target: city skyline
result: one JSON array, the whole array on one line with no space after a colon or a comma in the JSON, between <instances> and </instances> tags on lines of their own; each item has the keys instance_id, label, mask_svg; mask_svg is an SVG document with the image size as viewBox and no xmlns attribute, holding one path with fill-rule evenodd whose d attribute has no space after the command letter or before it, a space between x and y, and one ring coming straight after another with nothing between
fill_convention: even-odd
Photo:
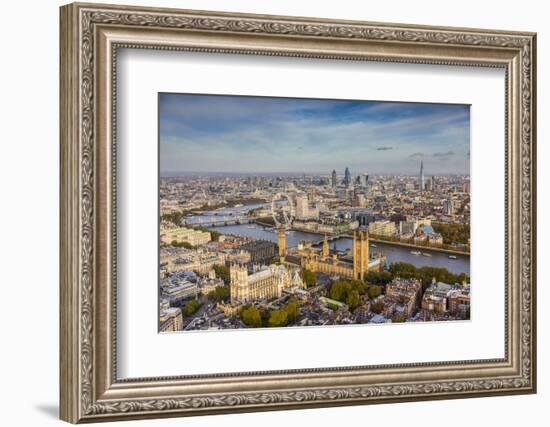
<instances>
[{"instance_id":1,"label":"city skyline","mask_svg":"<svg viewBox=\"0 0 550 427\"><path fill-rule=\"evenodd\" d=\"M329 174L335 168L340 176L347 167L355 174L366 172L383 175L416 175L422 160L427 175L469 174L469 105L333 100L175 94L159 94L160 174L164 176L204 173L209 174Z\"/></svg>"}]
</instances>

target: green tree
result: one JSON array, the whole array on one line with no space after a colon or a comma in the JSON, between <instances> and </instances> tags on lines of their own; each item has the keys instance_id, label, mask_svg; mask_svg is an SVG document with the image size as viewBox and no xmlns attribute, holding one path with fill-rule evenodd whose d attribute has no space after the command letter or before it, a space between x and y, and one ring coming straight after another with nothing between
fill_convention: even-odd
<instances>
[{"instance_id":1,"label":"green tree","mask_svg":"<svg viewBox=\"0 0 550 427\"><path fill-rule=\"evenodd\" d=\"M258 309L253 306L248 306L243 309L241 313L241 318L244 323L248 326L253 327L260 327L262 324L260 313Z\"/></svg>"},{"instance_id":2,"label":"green tree","mask_svg":"<svg viewBox=\"0 0 550 427\"><path fill-rule=\"evenodd\" d=\"M270 310L264 307L262 307L259 309L261 321L261 325L262 327L266 327L268 326L268 322L270 315Z\"/></svg>"},{"instance_id":3,"label":"green tree","mask_svg":"<svg viewBox=\"0 0 550 427\"><path fill-rule=\"evenodd\" d=\"M213 268L216 274L216 277L221 278L227 286L230 282L230 268L224 265L215 264L214 266L213 264Z\"/></svg>"},{"instance_id":4,"label":"green tree","mask_svg":"<svg viewBox=\"0 0 550 427\"><path fill-rule=\"evenodd\" d=\"M288 316L286 311L284 310L275 310L271 312L268 322L268 326L271 327L279 327L286 326L288 323Z\"/></svg>"},{"instance_id":5,"label":"green tree","mask_svg":"<svg viewBox=\"0 0 550 427\"><path fill-rule=\"evenodd\" d=\"M358 296L363 295L367 293L367 287L364 281L358 280L336 280L331 286L329 290L329 297L335 300L346 303L352 292L356 292Z\"/></svg>"},{"instance_id":6,"label":"green tree","mask_svg":"<svg viewBox=\"0 0 550 427\"><path fill-rule=\"evenodd\" d=\"M405 316L401 314L396 314L392 320L393 323L402 323L406 321L406 320Z\"/></svg>"},{"instance_id":7,"label":"green tree","mask_svg":"<svg viewBox=\"0 0 550 427\"><path fill-rule=\"evenodd\" d=\"M206 227L194 226L193 229L204 232L206 232L210 233L212 241L219 241L219 238L222 234L216 230L210 229Z\"/></svg>"},{"instance_id":8,"label":"green tree","mask_svg":"<svg viewBox=\"0 0 550 427\"><path fill-rule=\"evenodd\" d=\"M351 290L351 285L349 282L342 280L338 280L331 284L329 291L329 298L339 301L344 302L348 294Z\"/></svg>"},{"instance_id":9,"label":"green tree","mask_svg":"<svg viewBox=\"0 0 550 427\"><path fill-rule=\"evenodd\" d=\"M367 287L365 282L361 280L351 280L350 282L350 286L352 291L357 291L359 295L363 295L367 293Z\"/></svg>"},{"instance_id":10,"label":"green tree","mask_svg":"<svg viewBox=\"0 0 550 427\"><path fill-rule=\"evenodd\" d=\"M383 310L384 307L382 302L377 302L370 305L372 306L370 307L371 311L377 314L380 314Z\"/></svg>"},{"instance_id":11,"label":"green tree","mask_svg":"<svg viewBox=\"0 0 550 427\"><path fill-rule=\"evenodd\" d=\"M302 269L300 273L300 275L307 287L311 287L316 285L317 281L317 276L315 272L306 269Z\"/></svg>"},{"instance_id":12,"label":"green tree","mask_svg":"<svg viewBox=\"0 0 550 427\"><path fill-rule=\"evenodd\" d=\"M195 249L195 246L194 246L187 242L179 242L176 240L172 240L170 244L174 247L182 247L188 249Z\"/></svg>"},{"instance_id":13,"label":"green tree","mask_svg":"<svg viewBox=\"0 0 550 427\"><path fill-rule=\"evenodd\" d=\"M295 298L291 298L289 302L285 305L284 310L287 314L288 322L289 323L296 321L299 315L300 309L299 311L299 306L298 302Z\"/></svg>"},{"instance_id":14,"label":"green tree","mask_svg":"<svg viewBox=\"0 0 550 427\"><path fill-rule=\"evenodd\" d=\"M170 222L176 226L180 226L184 215L184 212L173 212L169 213L166 213L161 216L161 221L165 221Z\"/></svg>"},{"instance_id":15,"label":"green tree","mask_svg":"<svg viewBox=\"0 0 550 427\"><path fill-rule=\"evenodd\" d=\"M361 303L360 296L357 290L353 290L347 294L346 303L351 311L355 310L360 304Z\"/></svg>"},{"instance_id":16,"label":"green tree","mask_svg":"<svg viewBox=\"0 0 550 427\"><path fill-rule=\"evenodd\" d=\"M199 310L202 305L198 300L191 300L186 303L181 307L182 313L183 316L186 317L190 316L194 314Z\"/></svg>"},{"instance_id":17,"label":"green tree","mask_svg":"<svg viewBox=\"0 0 550 427\"><path fill-rule=\"evenodd\" d=\"M393 277L391 273L387 271L369 271L366 276L366 282L370 284L381 285L379 286L384 286L391 281Z\"/></svg>"},{"instance_id":18,"label":"green tree","mask_svg":"<svg viewBox=\"0 0 550 427\"><path fill-rule=\"evenodd\" d=\"M389 270L393 277L399 277L407 279L411 279L414 278L420 280L424 291L431 283L433 279L446 283L461 283L464 281L468 283L470 282L469 276L463 273L459 275L455 275L444 268L426 266L417 269L413 264L405 263L392 263Z\"/></svg>"},{"instance_id":19,"label":"green tree","mask_svg":"<svg viewBox=\"0 0 550 427\"><path fill-rule=\"evenodd\" d=\"M464 244L468 244L468 240L470 239L470 224L460 224L438 223L433 223L432 226L436 232L441 234L443 239L444 243L449 245Z\"/></svg>"},{"instance_id":20,"label":"green tree","mask_svg":"<svg viewBox=\"0 0 550 427\"><path fill-rule=\"evenodd\" d=\"M380 286L376 285L372 285L368 287L368 295L371 300L375 299L376 298L382 294L382 289Z\"/></svg>"},{"instance_id":21,"label":"green tree","mask_svg":"<svg viewBox=\"0 0 550 427\"><path fill-rule=\"evenodd\" d=\"M212 300L217 302L222 301L226 302L229 301L230 297L230 287L229 285L226 285L222 286L217 286L214 291L212 291L208 294L208 298Z\"/></svg>"},{"instance_id":22,"label":"green tree","mask_svg":"<svg viewBox=\"0 0 550 427\"><path fill-rule=\"evenodd\" d=\"M389 270L395 278L397 276L404 278L416 278L416 268L414 264L401 262L399 263L391 263Z\"/></svg>"}]
</instances>

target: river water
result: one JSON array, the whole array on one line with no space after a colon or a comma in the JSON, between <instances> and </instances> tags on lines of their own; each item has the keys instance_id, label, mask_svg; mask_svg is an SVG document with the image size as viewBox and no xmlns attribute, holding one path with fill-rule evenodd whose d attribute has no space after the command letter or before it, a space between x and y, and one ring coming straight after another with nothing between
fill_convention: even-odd
<instances>
[{"instance_id":1,"label":"river water","mask_svg":"<svg viewBox=\"0 0 550 427\"><path fill-rule=\"evenodd\" d=\"M448 254L426 249L417 249L423 254L415 255L410 252L416 249L378 242L374 243L370 242L370 251L374 253L378 252L386 255L388 263L395 262L407 262L419 267L425 266L442 267L455 274L465 273L470 275L470 256L456 255L457 259L449 259ZM254 224L242 224L238 225L217 226L211 228L223 234L230 234L261 239L277 243L277 231ZM288 248L296 247L302 240L309 240L317 242L323 239L323 235L298 231L287 231L286 244ZM330 242L330 247L340 251L351 250L353 244L350 238L343 237ZM217 211L218 215L239 214L245 214L249 210L261 206L261 203L237 208L227 208ZM215 213L211 212L204 215L198 215L192 218L192 222L199 223L201 219L212 219ZM431 255L426 257L423 253Z\"/></svg>"}]
</instances>

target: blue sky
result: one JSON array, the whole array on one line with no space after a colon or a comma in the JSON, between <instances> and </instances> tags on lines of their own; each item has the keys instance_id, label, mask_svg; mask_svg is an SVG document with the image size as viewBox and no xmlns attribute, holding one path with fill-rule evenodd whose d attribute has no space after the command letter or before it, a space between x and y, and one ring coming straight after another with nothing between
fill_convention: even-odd
<instances>
[{"instance_id":1,"label":"blue sky","mask_svg":"<svg viewBox=\"0 0 550 427\"><path fill-rule=\"evenodd\" d=\"M286 98L197 95L178 94L159 94L160 144L160 174L179 172L284 173L329 173L334 169L341 174L346 166L354 173L366 172L374 174L417 174L422 159L426 174L469 174L470 109L467 105L303 99Z\"/></svg>"}]
</instances>

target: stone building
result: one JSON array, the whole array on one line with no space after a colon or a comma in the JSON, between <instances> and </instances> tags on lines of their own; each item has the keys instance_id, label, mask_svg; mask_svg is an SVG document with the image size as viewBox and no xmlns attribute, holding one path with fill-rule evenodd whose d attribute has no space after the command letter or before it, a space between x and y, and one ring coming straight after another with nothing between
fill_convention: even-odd
<instances>
[{"instance_id":1,"label":"stone building","mask_svg":"<svg viewBox=\"0 0 550 427\"><path fill-rule=\"evenodd\" d=\"M183 324L183 319L181 309L177 308L171 307L169 301L165 299L161 299L160 304L160 309L159 326L160 332L169 332L178 331L182 330Z\"/></svg>"},{"instance_id":2,"label":"stone building","mask_svg":"<svg viewBox=\"0 0 550 427\"><path fill-rule=\"evenodd\" d=\"M272 242L264 240L255 240L246 243L241 246L240 245L240 249L245 251L250 254L250 262L255 263L261 263L266 262L270 260L277 255L277 245Z\"/></svg>"},{"instance_id":3,"label":"stone building","mask_svg":"<svg viewBox=\"0 0 550 427\"><path fill-rule=\"evenodd\" d=\"M387 307L392 307L391 312L386 313L387 317L397 312L408 318L415 312L419 302L422 291L422 286L420 281L416 279L406 279L396 278L386 285L386 296L384 302Z\"/></svg>"},{"instance_id":4,"label":"stone building","mask_svg":"<svg viewBox=\"0 0 550 427\"><path fill-rule=\"evenodd\" d=\"M247 266L235 264L230 267L230 289L231 303L235 304L266 299L281 296L283 289L292 287L305 288L305 285L301 279L299 274L298 269L289 269L283 265L276 265L264 266L254 273L249 274Z\"/></svg>"},{"instance_id":5,"label":"stone building","mask_svg":"<svg viewBox=\"0 0 550 427\"><path fill-rule=\"evenodd\" d=\"M302 267L310 271L323 273L329 275L336 275L351 279L363 280L366 273L370 270L378 271L383 260L379 257L371 259L369 256L369 239L367 230L353 232L353 259L339 257L337 253L330 253L329 245L326 237L324 241L321 252L315 249L309 244L302 248L299 252Z\"/></svg>"}]
</instances>

